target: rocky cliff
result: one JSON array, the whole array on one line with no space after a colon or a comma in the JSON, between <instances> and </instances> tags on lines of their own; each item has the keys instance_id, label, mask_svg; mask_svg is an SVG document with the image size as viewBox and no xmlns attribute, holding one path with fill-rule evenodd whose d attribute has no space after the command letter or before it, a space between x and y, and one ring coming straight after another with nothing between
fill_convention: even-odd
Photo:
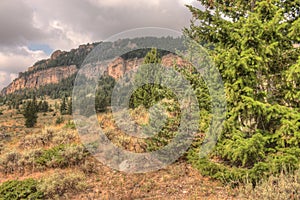
<instances>
[{"instance_id":1,"label":"rocky cliff","mask_svg":"<svg viewBox=\"0 0 300 200\"><path fill-rule=\"evenodd\" d=\"M3 89L1 93L5 95L13 93L19 90L28 89L33 89L33 88L37 89L48 84L58 83L64 79L65 79L76 73L79 69L74 65L70 65L68 66L57 66L42 70L37 70L33 67L31 67L24 73L20 73L19 77L13 81L10 85ZM122 77L127 71L138 68L142 64L143 60L142 58L138 59L138 58L126 60L120 57L118 57L108 64L107 69L107 74L116 79ZM172 54L169 54L162 57L162 65L167 66L172 66L175 60L178 66L184 66L185 62L180 58ZM99 73L100 68L104 66L99 66L95 68L93 72L88 72L88 74L92 74Z\"/></svg>"},{"instance_id":2,"label":"rocky cliff","mask_svg":"<svg viewBox=\"0 0 300 200\"><path fill-rule=\"evenodd\" d=\"M43 86L50 84L54 84L58 83L72 75L77 72L79 67L88 53L92 51L92 49L99 43L94 43L92 44L80 45L77 49L73 49L69 52L63 51L58 50L52 53L51 57L49 59L41 60L37 62L32 66L28 68L25 72L20 72L18 77L11 83L1 91L1 95L5 95L9 94L14 93L21 90L28 89L37 89Z\"/></svg>"},{"instance_id":3,"label":"rocky cliff","mask_svg":"<svg viewBox=\"0 0 300 200\"><path fill-rule=\"evenodd\" d=\"M138 58L126 60L122 58L117 58L112 62L108 64L107 70L107 74L116 79L117 79L123 76L127 71L137 69L143 62L143 58L137 59ZM180 57L176 56L173 54L168 54L162 57L162 65L168 67L173 66L174 62L180 67L186 66L186 62L182 59Z\"/></svg>"},{"instance_id":4,"label":"rocky cliff","mask_svg":"<svg viewBox=\"0 0 300 200\"><path fill-rule=\"evenodd\" d=\"M98 43L93 43L95 44L80 45L79 48L71 50L70 52L66 52L58 50L53 53L49 59L43 60L37 62L31 67L29 67L27 71L19 73L19 76L9 85L1 91L2 96L3 95L11 94L21 90L28 89L37 89L45 85L59 83L63 80L78 72L80 66L86 56ZM92 70L94 71L87 74L93 74L98 73L102 71L103 67L107 67L106 73L116 79L121 77L128 71L132 69L136 69L143 62L143 58L122 57L118 57L109 62L107 66L99 66ZM180 58L172 54L165 54L162 58L162 65L167 66L172 66L176 62L178 66L184 66L185 62ZM110 47L110 51L111 49L114 47Z\"/></svg>"},{"instance_id":5,"label":"rocky cliff","mask_svg":"<svg viewBox=\"0 0 300 200\"><path fill-rule=\"evenodd\" d=\"M10 85L2 90L2 94L10 94L22 89L29 88L38 88L45 85L53 83L58 83L62 80L68 77L77 72L77 68L74 64L70 66L60 66L53 68L38 71L30 74L26 76L21 76L13 81Z\"/></svg>"}]
</instances>

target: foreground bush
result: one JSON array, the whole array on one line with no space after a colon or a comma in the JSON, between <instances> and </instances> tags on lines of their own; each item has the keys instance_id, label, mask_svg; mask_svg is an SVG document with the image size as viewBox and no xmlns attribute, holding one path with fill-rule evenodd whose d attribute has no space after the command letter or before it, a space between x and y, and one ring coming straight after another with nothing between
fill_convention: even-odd
<instances>
[{"instance_id":1,"label":"foreground bush","mask_svg":"<svg viewBox=\"0 0 300 200\"><path fill-rule=\"evenodd\" d=\"M36 163L42 166L52 167L55 168L57 167L62 168L82 164L85 158L87 157L88 153L86 149L82 146L76 145L60 145L50 149L44 150L40 156L36 159Z\"/></svg>"},{"instance_id":2,"label":"foreground bush","mask_svg":"<svg viewBox=\"0 0 300 200\"><path fill-rule=\"evenodd\" d=\"M38 199L43 199L44 196L42 191L40 191L37 187L38 183L36 180L32 179L26 179L28 180L21 181L15 180L4 182L0 187L0 199L18 200L19 199L29 199L33 200Z\"/></svg>"},{"instance_id":3,"label":"foreground bush","mask_svg":"<svg viewBox=\"0 0 300 200\"><path fill-rule=\"evenodd\" d=\"M188 159L191 164L200 171L202 175L209 176L213 178L221 181L226 184L229 184L234 187L247 180L254 185L262 179L264 179L276 174L280 174L280 172L285 171L288 173L293 173L299 166L296 159L292 156L284 155L279 155L275 158L271 159L267 162L258 162L251 168L245 168L232 166L228 166L216 159L215 160L206 158L200 158L198 152L193 149L188 153Z\"/></svg>"},{"instance_id":4,"label":"foreground bush","mask_svg":"<svg viewBox=\"0 0 300 200\"><path fill-rule=\"evenodd\" d=\"M44 179L39 183L38 188L39 190L43 192L44 196L50 199L53 199L58 198L62 196L67 193L72 193L72 196L73 195L86 189L87 187L86 183L84 182L85 178L84 174L78 173L64 173L60 172L52 175Z\"/></svg>"},{"instance_id":5,"label":"foreground bush","mask_svg":"<svg viewBox=\"0 0 300 200\"><path fill-rule=\"evenodd\" d=\"M58 172L46 178L40 180L28 179L21 181L17 180L13 180L5 182L0 186L0 199L7 199L11 200L28 199L34 200L41 199L58 199L63 196L67 193L71 193L73 195L83 191L87 186L85 182L85 178L84 174L80 173L72 173Z\"/></svg>"},{"instance_id":6,"label":"foreground bush","mask_svg":"<svg viewBox=\"0 0 300 200\"><path fill-rule=\"evenodd\" d=\"M19 144L19 147L26 148L38 147L42 147L48 145L50 143L54 136L54 130L48 129L44 129L46 130L41 130L43 131L39 134L26 135L24 138L22 138Z\"/></svg>"},{"instance_id":7,"label":"foreground bush","mask_svg":"<svg viewBox=\"0 0 300 200\"><path fill-rule=\"evenodd\" d=\"M13 151L8 153L7 153L2 156L1 155L0 162L0 171L5 174L12 173L16 172L19 168L19 160L21 159L22 155L19 153L15 151Z\"/></svg>"},{"instance_id":8,"label":"foreground bush","mask_svg":"<svg viewBox=\"0 0 300 200\"><path fill-rule=\"evenodd\" d=\"M267 199L278 200L289 199L293 200L300 199L300 179L299 170L297 173L293 174L286 174L282 173L278 176L272 176L270 177L266 180L259 184L254 188L253 189L253 184L249 183L244 186L239 188L240 193L240 197L244 199L263 199L261 200Z\"/></svg>"},{"instance_id":9,"label":"foreground bush","mask_svg":"<svg viewBox=\"0 0 300 200\"><path fill-rule=\"evenodd\" d=\"M32 171L45 169L46 167L52 168L64 168L73 166L77 166L83 164L89 153L82 145L68 144L66 145L59 145L52 148L46 149L34 149L26 152L22 154L14 151L1 155L0 160L0 172L6 174L23 173L27 170L32 170Z\"/></svg>"},{"instance_id":10,"label":"foreground bush","mask_svg":"<svg viewBox=\"0 0 300 200\"><path fill-rule=\"evenodd\" d=\"M41 133L28 135L21 139L19 143L19 147L23 149L29 149L39 147L52 146L62 144L69 144L77 140L78 136L78 134L74 131L66 130L69 129L74 129L71 122L66 125L65 129L59 130L52 129L50 128L43 129Z\"/></svg>"}]
</instances>

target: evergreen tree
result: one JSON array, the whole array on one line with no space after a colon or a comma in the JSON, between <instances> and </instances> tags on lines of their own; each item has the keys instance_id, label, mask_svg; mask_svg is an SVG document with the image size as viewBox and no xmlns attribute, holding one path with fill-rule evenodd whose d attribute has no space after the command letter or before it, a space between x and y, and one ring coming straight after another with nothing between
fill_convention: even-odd
<instances>
[{"instance_id":1,"label":"evergreen tree","mask_svg":"<svg viewBox=\"0 0 300 200\"><path fill-rule=\"evenodd\" d=\"M108 76L104 76L100 78L96 92L95 105L97 113L98 112L103 112L107 110L107 109L111 104L111 97L113 89L115 84L115 80L112 77Z\"/></svg>"},{"instance_id":2,"label":"evergreen tree","mask_svg":"<svg viewBox=\"0 0 300 200\"><path fill-rule=\"evenodd\" d=\"M39 100L38 107L39 113L42 109L42 103L44 102L40 101Z\"/></svg>"},{"instance_id":3,"label":"evergreen tree","mask_svg":"<svg viewBox=\"0 0 300 200\"><path fill-rule=\"evenodd\" d=\"M68 101L67 108L67 113L68 115L72 115L72 100L71 97Z\"/></svg>"},{"instance_id":4,"label":"evergreen tree","mask_svg":"<svg viewBox=\"0 0 300 200\"><path fill-rule=\"evenodd\" d=\"M298 48L294 48L294 43L300 43L300 21L299 17L300 2L296 0L287 1L279 0L224 1L204 0L199 0L206 9L201 10L192 6L188 6L194 17L190 29L184 30L188 35L200 43L205 42L211 56L222 76L227 94L227 118L222 136L213 154L205 159L199 159L197 154L192 153L190 158L202 172L218 178L237 179L248 177L255 182L260 176L281 171L285 166L292 170L298 167L299 161L300 145L299 140L300 132L299 128L300 114L299 104L300 52ZM221 161L226 161L221 164L214 163L209 157L216 157ZM240 167L239 171L234 169Z\"/></svg>"},{"instance_id":5,"label":"evergreen tree","mask_svg":"<svg viewBox=\"0 0 300 200\"><path fill-rule=\"evenodd\" d=\"M159 85L159 79L157 82L158 84L150 83L148 83L138 88L134 93L132 99L132 103L131 107L137 107L140 105L146 106L144 107L149 108L156 102L157 102L162 99L166 94L166 90L164 90L162 86ZM140 68L137 75L136 75L134 80L137 85L141 83L145 80L150 80L149 76L150 77L159 71L161 60L160 56L156 48L152 48L146 55L143 62L144 65L140 67Z\"/></svg>"},{"instance_id":6,"label":"evergreen tree","mask_svg":"<svg viewBox=\"0 0 300 200\"><path fill-rule=\"evenodd\" d=\"M48 102L46 101L40 101L38 105L39 111L40 112L47 112L49 108Z\"/></svg>"},{"instance_id":7,"label":"evergreen tree","mask_svg":"<svg viewBox=\"0 0 300 200\"><path fill-rule=\"evenodd\" d=\"M62 100L62 102L60 106L60 112L63 116L64 115L67 113L67 106L66 102L66 98L65 96Z\"/></svg>"},{"instance_id":8,"label":"evergreen tree","mask_svg":"<svg viewBox=\"0 0 300 200\"><path fill-rule=\"evenodd\" d=\"M148 64L152 63L153 64L157 64L161 63L161 59L159 54L156 48L152 48L146 55L143 62L144 64Z\"/></svg>"},{"instance_id":9,"label":"evergreen tree","mask_svg":"<svg viewBox=\"0 0 300 200\"><path fill-rule=\"evenodd\" d=\"M42 109L43 112L47 112L49 109L49 105L47 101L43 101L42 108Z\"/></svg>"},{"instance_id":10,"label":"evergreen tree","mask_svg":"<svg viewBox=\"0 0 300 200\"><path fill-rule=\"evenodd\" d=\"M54 107L56 112L60 107L59 104L55 101Z\"/></svg>"},{"instance_id":11,"label":"evergreen tree","mask_svg":"<svg viewBox=\"0 0 300 200\"><path fill-rule=\"evenodd\" d=\"M37 103L35 97L33 100L27 101L23 110L23 115L25 119L25 126L28 128L32 127L36 124L38 116L37 114L38 112L38 108Z\"/></svg>"}]
</instances>

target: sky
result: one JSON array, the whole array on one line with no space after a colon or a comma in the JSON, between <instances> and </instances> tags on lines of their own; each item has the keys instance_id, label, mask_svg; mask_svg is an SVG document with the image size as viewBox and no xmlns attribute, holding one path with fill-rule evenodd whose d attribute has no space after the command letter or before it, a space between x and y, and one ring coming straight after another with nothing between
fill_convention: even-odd
<instances>
[{"instance_id":1,"label":"sky","mask_svg":"<svg viewBox=\"0 0 300 200\"><path fill-rule=\"evenodd\" d=\"M188 27L191 19L191 14L184 4L194 5L199 3L195 0L92 0L0 0L0 89L6 86L19 75L18 73L24 71L38 60L48 58L54 50L69 50L73 48L77 48L80 44L90 43L103 40L113 35L129 29L144 27L159 27L172 29L180 31L185 27Z\"/></svg>"}]
</instances>

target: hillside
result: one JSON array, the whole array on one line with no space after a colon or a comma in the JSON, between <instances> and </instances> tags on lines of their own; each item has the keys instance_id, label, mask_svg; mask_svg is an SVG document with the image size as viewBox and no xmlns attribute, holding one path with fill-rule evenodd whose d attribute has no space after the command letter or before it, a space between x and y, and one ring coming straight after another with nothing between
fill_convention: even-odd
<instances>
[{"instance_id":1,"label":"hillside","mask_svg":"<svg viewBox=\"0 0 300 200\"><path fill-rule=\"evenodd\" d=\"M1 132L0 153L0 197L3 197L3 193L4 189L1 185L15 179L20 184L31 179L35 180L39 189L45 192L48 199L142 199L160 199L168 197L170 199L233 199L235 196L228 194L231 189L223 187L221 183L214 181L207 177L204 177L195 169L183 159L161 170L145 174L128 174L116 171L106 166L95 159L84 151L79 141L78 134L72 122L71 116L67 115L63 116L64 122L58 124L55 122L58 117L53 115L58 115L59 111L55 109L51 112L44 114L40 113L37 125L33 128L25 128L23 116L14 110L5 111L0 116ZM98 117L105 120L107 124L105 132L109 133L111 129L116 129L110 125L112 116L108 114L102 114ZM17 189L27 191L31 190L24 185L19 184ZM52 108L58 101L47 99ZM16 188L10 188L14 185L6 186L6 189L12 191ZM14 199L11 195L8 199ZM10 195L8 191L6 195Z\"/></svg>"},{"instance_id":2,"label":"hillside","mask_svg":"<svg viewBox=\"0 0 300 200\"><path fill-rule=\"evenodd\" d=\"M207 80L183 59L168 51L158 49L161 45L170 45L170 49L177 47L182 40L169 38L144 38L128 39L102 43L101 54L92 54L98 43L83 45L69 52L55 51L49 59L39 61L30 67L2 91L0 113L1 129L0 136L4 139L0 143L0 173L4 178L0 179L0 198L10 199L18 194L31 199L47 198L72 199L216 199L257 199L299 199L299 174L300 168L299 154L299 83L299 49L294 48L292 42L282 39L282 52L276 51L272 45L278 43L261 36L266 43L247 44L241 37L236 41L232 38L230 45L217 33L215 38L220 37L218 43L208 48L223 80L224 86L226 93L215 93L209 89L219 81L213 71L208 70L213 80ZM158 70L153 63L171 67L181 74L195 92L197 107L200 112L195 113L182 111L190 102L183 104L170 88L154 83L145 84L134 90L129 100L128 116L122 109L114 110L111 101L115 83L129 71L137 69L142 63L152 67L135 77L134 83L142 83ZM134 166L130 165L130 158L120 156L120 151L112 152L108 141L120 149L138 154L151 152L163 149L176 140L182 128L187 132L193 129L193 125L197 125L188 148L168 166L157 171L143 174L127 174L115 170L130 168L136 172L139 166L146 166L147 156ZM86 71L79 83L79 96L71 97L75 78L85 61L86 56L97 60L100 57L106 61L105 66L96 62L95 68ZM202 147L209 143L210 135L215 136L214 128L221 127L224 119L224 126L216 144L206 156L202 157ZM93 122L98 120L107 140L95 140L95 136L86 133L94 133L95 127L87 125L95 109L96 115ZM107 159L114 161L119 165L112 170L92 156L95 152ZM152 135L148 138L140 138L127 134L127 130L138 133L141 127ZM99 78L94 96L94 85L81 83L95 83L90 79L105 68L104 76ZM227 115L219 116L220 122L219 127L213 127L214 109ZM173 76L171 82L182 85L178 76ZM165 154L156 160L155 165L169 156ZM85 120L77 123L76 118L77 112ZM84 127L84 138L80 138L80 125ZM125 48L128 52L120 55L119 48ZM182 122L182 117L190 114L189 120ZM202 58L202 52L196 52L193 56ZM263 45L269 44L269 52L265 52ZM282 59L282 55L292 54L291 58ZM131 126L130 117L139 127ZM275 34L268 29L264 29L265 34ZM222 99L228 104L226 110L222 105ZM260 51L253 51L253 45L257 45ZM234 30L238 33L232 37L241 36L240 30ZM119 124L127 126L125 131L120 128ZM252 28L245 26L246 32L251 32ZM123 98L123 90L116 91ZM238 26L244 25L243 21L237 21ZM125 85L130 87L133 82L129 81ZM88 143L82 144L86 138L90 139ZM142 48L151 45L158 48ZM82 109L72 110L76 105ZM158 126L158 131L153 134L153 130ZM186 140L181 138L180 143L184 144ZM208 36L204 40L208 38L215 42L214 38ZM183 89L183 93L190 93ZM194 113L195 120L191 118ZM189 34L193 36L192 30Z\"/></svg>"},{"instance_id":3,"label":"hillside","mask_svg":"<svg viewBox=\"0 0 300 200\"><path fill-rule=\"evenodd\" d=\"M69 52L57 50L53 52L50 58L44 60L38 61L24 72L20 72L18 77L11 83L1 91L1 95L7 95L15 93L23 94L27 90L33 90L35 91L49 85L58 84L67 79L78 72L87 55L100 43L80 45L77 49L73 49ZM102 44L103 49L101 56L108 55L115 59L108 65L108 69L107 73L114 78L118 78L120 77L129 70L134 69L141 63L143 58L149 49L142 48L143 46L151 44L155 46L157 44L164 46L168 46L175 51L178 47L182 47L181 40L180 38L173 38L169 37L157 38L147 37L149 38L124 39L113 42L106 42ZM175 58L170 52L161 51L162 60L164 65L169 66L172 64ZM122 55L118 55L118 48L125 48L129 52ZM141 47L141 49L137 51L131 51L139 47ZM96 66L95 71L100 71L96 68L102 66ZM74 81L75 76L73 76L72 81ZM67 86L72 87L72 84Z\"/></svg>"}]
</instances>

